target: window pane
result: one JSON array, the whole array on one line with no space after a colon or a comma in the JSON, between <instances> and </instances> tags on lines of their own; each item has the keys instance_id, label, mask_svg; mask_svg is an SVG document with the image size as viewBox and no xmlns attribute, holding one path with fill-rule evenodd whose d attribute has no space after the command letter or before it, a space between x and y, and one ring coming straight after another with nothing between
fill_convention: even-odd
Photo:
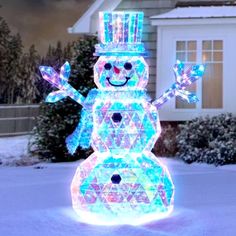
<instances>
[{"instance_id":1,"label":"window pane","mask_svg":"<svg viewBox=\"0 0 236 236\"><path fill-rule=\"evenodd\" d=\"M223 41L221 40L214 40L213 45L214 43L214 50L222 50L223 48Z\"/></svg>"},{"instance_id":2,"label":"window pane","mask_svg":"<svg viewBox=\"0 0 236 236\"><path fill-rule=\"evenodd\" d=\"M191 50L196 50L196 41L188 41L187 44L188 44L188 48L186 49L193 51Z\"/></svg>"},{"instance_id":3,"label":"window pane","mask_svg":"<svg viewBox=\"0 0 236 236\"><path fill-rule=\"evenodd\" d=\"M222 84L223 70L223 64L221 63L207 63L205 67L205 72L203 77L202 86L202 108L222 108L223 104L222 94L223 88L222 90L223 82Z\"/></svg>"},{"instance_id":4,"label":"window pane","mask_svg":"<svg viewBox=\"0 0 236 236\"><path fill-rule=\"evenodd\" d=\"M223 55L222 54L224 53L220 52L214 52L213 55L213 60L216 61L222 61L223 59Z\"/></svg>"},{"instance_id":5,"label":"window pane","mask_svg":"<svg viewBox=\"0 0 236 236\"><path fill-rule=\"evenodd\" d=\"M212 53L210 52L203 52L202 55L202 60L203 62L207 62L212 61Z\"/></svg>"},{"instance_id":6,"label":"window pane","mask_svg":"<svg viewBox=\"0 0 236 236\"><path fill-rule=\"evenodd\" d=\"M189 104L188 102L181 100L181 98L177 97L176 98L176 108L179 109L192 109L196 108L196 104L194 103ZM186 90L191 92L196 93L196 83L193 84L189 85L191 86L188 86Z\"/></svg>"},{"instance_id":7,"label":"window pane","mask_svg":"<svg viewBox=\"0 0 236 236\"><path fill-rule=\"evenodd\" d=\"M212 41L210 40L204 40L202 44L203 51L204 50L211 50L212 48Z\"/></svg>"},{"instance_id":8,"label":"window pane","mask_svg":"<svg viewBox=\"0 0 236 236\"><path fill-rule=\"evenodd\" d=\"M187 57L187 61L190 62L195 62L196 60L196 52L188 52Z\"/></svg>"},{"instance_id":9,"label":"window pane","mask_svg":"<svg viewBox=\"0 0 236 236\"><path fill-rule=\"evenodd\" d=\"M186 61L186 53L184 52L177 52L176 55L176 59L182 61Z\"/></svg>"},{"instance_id":10,"label":"window pane","mask_svg":"<svg viewBox=\"0 0 236 236\"><path fill-rule=\"evenodd\" d=\"M188 40L190 41L177 41L176 44L176 59L184 62L186 68L196 63L197 57L197 41L193 40ZM178 109L192 109L196 108L196 104L189 104L185 101L178 97L176 97L175 103L175 107ZM189 86L188 85L187 90L191 92L191 91L195 93L196 89L196 84L193 84Z\"/></svg>"},{"instance_id":11,"label":"window pane","mask_svg":"<svg viewBox=\"0 0 236 236\"><path fill-rule=\"evenodd\" d=\"M189 104L188 102L182 100L181 98L177 97L176 98L176 108L179 109L192 109L196 108L196 104L194 103ZM190 85L185 89L190 92L196 93L196 83L194 83ZM185 64L185 66L186 70L192 66L194 64L190 65L192 64Z\"/></svg>"},{"instance_id":12,"label":"window pane","mask_svg":"<svg viewBox=\"0 0 236 236\"><path fill-rule=\"evenodd\" d=\"M176 47L177 51L184 51L185 49L185 45L186 45L185 41L177 41Z\"/></svg>"}]
</instances>

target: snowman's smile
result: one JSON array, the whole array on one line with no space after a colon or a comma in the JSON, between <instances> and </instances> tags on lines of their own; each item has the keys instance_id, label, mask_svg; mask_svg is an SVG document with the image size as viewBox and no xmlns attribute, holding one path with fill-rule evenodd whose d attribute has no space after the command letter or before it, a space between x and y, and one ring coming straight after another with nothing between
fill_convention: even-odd
<instances>
[{"instance_id":1,"label":"snowman's smile","mask_svg":"<svg viewBox=\"0 0 236 236\"><path fill-rule=\"evenodd\" d=\"M110 81L112 79L110 77L106 77L106 78L110 85L114 86L115 87L120 87L126 85L127 83L130 79L130 77L126 77L125 76L126 80L124 83L120 84L115 84Z\"/></svg>"}]
</instances>

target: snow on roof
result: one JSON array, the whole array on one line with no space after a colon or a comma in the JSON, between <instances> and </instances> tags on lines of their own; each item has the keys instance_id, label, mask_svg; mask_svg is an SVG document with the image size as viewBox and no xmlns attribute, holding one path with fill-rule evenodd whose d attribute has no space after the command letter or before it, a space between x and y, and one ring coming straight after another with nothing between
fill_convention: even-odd
<instances>
[{"instance_id":1,"label":"snow on roof","mask_svg":"<svg viewBox=\"0 0 236 236\"><path fill-rule=\"evenodd\" d=\"M174 9L166 13L150 17L153 19L170 19L197 18L229 18L236 17L236 6L212 6L208 7L182 7Z\"/></svg>"}]
</instances>

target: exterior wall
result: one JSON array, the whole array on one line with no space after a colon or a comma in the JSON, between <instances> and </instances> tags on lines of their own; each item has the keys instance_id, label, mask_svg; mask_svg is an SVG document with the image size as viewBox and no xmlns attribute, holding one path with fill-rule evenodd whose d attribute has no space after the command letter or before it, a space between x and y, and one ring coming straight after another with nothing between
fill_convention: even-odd
<instances>
[{"instance_id":1,"label":"exterior wall","mask_svg":"<svg viewBox=\"0 0 236 236\"><path fill-rule=\"evenodd\" d=\"M156 66L157 42L157 38L156 33L157 35L156 27L151 25L149 16L157 15L162 13L167 12L174 8L176 1L174 0L145 0L141 1L133 0L123 0L118 6L115 10L120 11L144 11L144 22L142 42L145 44L145 47L149 55L146 59L150 69L149 76L149 82L147 87L149 94L152 98L155 98L156 82Z\"/></svg>"},{"instance_id":2,"label":"exterior wall","mask_svg":"<svg viewBox=\"0 0 236 236\"><path fill-rule=\"evenodd\" d=\"M146 60L150 67L150 77L149 82L147 86L148 91L152 98L156 98L156 86L158 89L159 85L155 83L158 79L156 73L157 57L155 56L159 53L157 51L158 39L157 30L156 26L152 26L150 20L150 16L156 15L167 12L171 10L177 6L185 6L192 5L196 6L205 5L233 4L235 0L181 0L118 0L114 1L101 1L99 8L89 15L91 15L89 20L90 24L90 33L98 33L98 28L99 24L98 13L100 11L108 11L112 10L123 11L144 11L144 24L143 41L146 49L149 55ZM80 29L75 24L75 28L73 29L73 33L82 33ZM119 1L122 2L118 5Z\"/></svg>"},{"instance_id":3,"label":"exterior wall","mask_svg":"<svg viewBox=\"0 0 236 236\"><path fill-rule=\"evenodd\" d=\"M30 133L35 125L35 119L39 114L39 105L1 105L0 108L0 136L18 135Z\"/></svg>"},{"instance_id":4,"label":"exterior wall","mask_svg":"<svg viewBox=\"0 0 236 236\"><path fill-rule=\"evenodd\" d=\"M149 78L149 82L147 86L148 91L152 98L156 98L156 86L158 89L158 84L156 84L157 79L156 68L157 63L157 59L156 55L158 54L157 50L158 38L156 27L151 25L150 16L161 14L169 11L175 8L176 4L183 2L185 4L189 3L189 4L193 3L196 5L203 5L204 3L208 3L212 5L223 2L227 2L229 1L216 0L212 1L206 0L140 0L142 1L134 0L122 0L122 1L115 10L120 11L118 10L124 11L144 11L144 16L143 41L146 49L149 55L146 60L149 65L150 69Z\"/></svg>"},{"instance_id":5,"label":"exterior wall","mask_svg":"<svg viewBox=\"0 0 236 236\"><path fill-rule=\"evenodd\" d=\"M224 19L219 19L221 24L212 24L209 19L201 19L198 25L191 25L191 20L188 20L188 25L178 25L158 26L158 41L157 45L158 49L158 58L162 58L157 63L158 70L157 71L157 84L156 88L157 92L157 96L161 95L174 81L174 79L172 67L175 62L176 40L213 40L218 39L223 40L223 109L201 109L201 81L197 81L197 87L199 87L197 94L200 100L199 103L195 109L175 109L175 99L173 99L166 104L160 111L160 116L161 120L187 120L198 116L213 115L225 112L231 112L236 114L236 105L235 107L236 95L235 91L236 85L236 79L234 69L236 66L236 62L234 59L234 55L236 55L236 49L235 45L236 39L236 23L228 24L222 24L222 23Z\"/></svg>"},{"instance_id":6,"label":"exterior wall","mask_svg":"<svg viewBox=\"0 0 236 236\"><path fill-rule=\"evenodd\" d=\"M236 112L234 106L230 99L232 95L232 99L236 99L233 89L233 85L235 88L235 78L233 78L232 68L236 65L232 57L236 52L234 48L232 48L233 53L231 53L231 48L236 38L235 27L230 23L222 25L222 19L219 17L217 24L213 25L208 22L208 19L187 19L169 20L168 25L164 26L165 24L157 27L151 25L150 16L161 14L169 11L179 6L203 6L230 4L235 4L233 0L221 1L223 0L216 0L212 1L208 0L122 0L118 5L111 7L108 2L103 1L99 8L91 15L90 24L91 33L97 32L99 27L98 18L98 12L106 10L109 11L113 10L120 11L144 11L144 25L142 42L144 42L146 50L149 54L146 60L150 68L149 78L149 82L147 86L148 91L152 98L158 98L173 82L174 78L172 70L173 65L175 62L175 42L178 38L184 40L190 38L198 39L200 34L202 39L219 39L222 37L224 41L224 54L223 89L223 109L192 109L187 110L175 109L175 99L173 99L166 104L160 111L160 116L161 120L186 120L191 119L197 116L203 116L207 114L213 115L224 112ZM75 29L75 33L80 31L79 29ZM172 23L178 21L178 24ZM233 34L233 37L228 36Z\"/></svg>"}]
</instances>

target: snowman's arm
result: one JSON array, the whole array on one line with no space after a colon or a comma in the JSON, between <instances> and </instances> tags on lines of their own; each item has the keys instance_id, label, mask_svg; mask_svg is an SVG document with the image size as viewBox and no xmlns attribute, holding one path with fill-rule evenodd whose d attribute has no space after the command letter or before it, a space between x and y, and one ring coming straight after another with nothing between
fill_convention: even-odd
<instances>
[{"instance_id":1,"label":"snowman's arm","mask_svg":"<svg viewBox=\"0 0 236 236\"><path fill-rule=\"evenodd\" d=\"M198 99L196 95L185 90L185 88L199 79L202 78L204 71L204 66L202 65L195 65L190 67L186 70L184 70L184 64L179 61L178 60L176 64L174 67L174 71L176 79L176 81L169 89L165 91L163 95L162 95L152 103L158 109L165 103L173 97L176 96L180 97L183 100L188 102L189 103L194 103L198 101Z\"/></svg>"},{"instance_id":2,"label":"snowman's arm","mask_svg":"<svg viewBox=\"0 0 236 236\"><path fill-rule=\"evenodd\" d=\"M59 89L60 90L52 92L46 97L46 102L54 103L68 96L78 103L82 105L82 107L85 99L83 95L82 95L68 83L68 79L70 75L70 66L68 62L67 62L61 67L60 74L57 73L52 67L42 66L39 67L41 73L43 78L53 85L55 87Z\"/></svg>"}]
</instances>

